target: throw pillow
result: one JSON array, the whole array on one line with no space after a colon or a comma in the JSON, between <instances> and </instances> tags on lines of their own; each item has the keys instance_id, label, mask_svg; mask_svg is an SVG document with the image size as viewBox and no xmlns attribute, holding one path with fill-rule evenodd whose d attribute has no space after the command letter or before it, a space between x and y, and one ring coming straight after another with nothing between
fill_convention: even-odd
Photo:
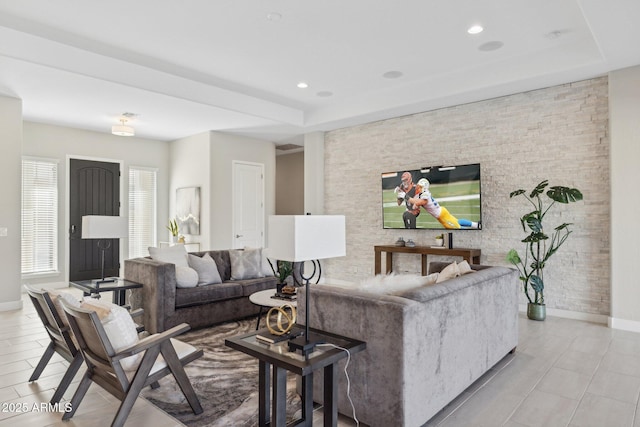
<instances>
[{"instance_id":1,"label":"throw pillow","mask_svg":"<svg viewBox=\"0 0 640 427\"><path fill-rule=\"evenodd\" d=\"M223 283L215 262L208 252L202 257L191 254L188 255L189 266L197 272L198 278L198 285L215 284Z\"/></svg>"},{"instance_id":2,"label":"throw pillow","mask_svg":"<svg viewBox=\"0 0 640 427\"><path fill-rule=\"evenodd\" d=\"M87 297L80 305L82 308L95 311L98 315L103 326L106 334L113 348L117 352L134 345L139 341L138 335L135 324L129 313L125 308L109 302ZM130 371L136 369L144 353L140 353L120 360L123 369Z\"/></svg>"},{"instance_id":3,"label":"throw pillow","mask_svg":"<svg viewBox=\"0 0 640 427\"><path fill-rule=\"evenodd\" d=\"M463 261L457 264L458 268L459 274L462 275L475 272L475 270L472 270L469 264L466 260Z\"/></svg>"},{"instance_id":4,"label":"throw pillow","mask_svg":"<svg viewBox=\"0 0 640 427\"><path fill-rule=\"evenodd\" d=\"M439 273L436 273L426 276L411 274L399 274L391 273L387 275L379 275L363 280L355 289L363 290L369 292L392 295L401 293L407 290L435 284Z\"/></svg>"},{"instance_id":5,"label":"throw pillow","mask_svg":"<svg viewBox=\"0 0 640 427\"><path fill-rule=\"evenodd\" d=\"M263 277L270 277L274 275L274 271L272 269L268 259L266 255L267 251L262 248L253 248L245 246L244 250L255 250L260 251L261 265L261 270ZM273 266L277 269L275 262L273 260Z\"/></svg>"},{"instance_id":6,"label":"throw pillow","mask_svg":"<svg viewBox=\"0 0 640 427\"><path fill-rule=\"evenodd\" d=\"M175 266L176 280L176 288L188 288L197 287L199 278L197 271L187 266Z\"/></svg>"},{"instance_id":7,"label":"throw pillow","mask_svg":"<svg viewBox=\"0 0 640 427\"><path fill-rule=\"evenodd\" d=\"M453 262L443 269L439 274L436 283L440 283L446 280L448 280L456 277L460 275L456 262Z\"/></svg>"},{"instance_id":8,"label":"throw pillow","mask_svg":"<svg viewBox=\"0 0 640 427\"><path fill-rule=\"evenodd\" d=\"M188 262L187 253L186 249L184 245L173 245L175 246L161 248L151 247L148 248L150 256L154 260L162 262L171 263L175 264L176 266L189 267Z\"/></svg>"},{"instance_id":9,"label":"throw pillow","mask_svg":"<svg viewBox=\"0 0 640 427\"><path fill-rule=\"evenodd\" d=\"M247 249L243 250L230 250L229 252L231 267L231 280L238 280L258 278L265 277L262 271L261 254L261 250L257 249Z\"/></svg>"},{"instance_id":10,"label":"throw pillow","mask_svg":"<svg viewBox=\"0 0 640 427\"><path fill-rule=\"evenodd\" d=\"M60 301L64 301L69 305L75 307L80 307L80 301L74 296L70 293L56 290L48 290L49 295L54 305L56 310L62 321L65 326L68 326L68 320L65 312Z\"/></svg>"}]
</instances>

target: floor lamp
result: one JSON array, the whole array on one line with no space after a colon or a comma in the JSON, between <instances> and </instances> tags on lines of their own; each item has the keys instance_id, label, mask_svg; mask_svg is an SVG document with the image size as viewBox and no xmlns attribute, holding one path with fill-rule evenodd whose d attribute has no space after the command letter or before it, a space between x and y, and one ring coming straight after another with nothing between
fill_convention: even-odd
<instances>
[{"instance_id":1,"label":"floor lamp","mask_svg":"<svg viewBox=\"0 0 640 427\"><path fill-rule=\"evenodd\" d=\"M101 279L95 280L96 287L103 283L109 283L117 281L117 278L105 278L105 251L111 247L111 239L128 237L128 225L127 218L118 216L108 216L90 215L82 217L82 239L99 239L97 245L101 252Z\"/></svg>"},{"instance_id":2,"label":"floor lamp","mask_svg":"<svg viewBox=\"0 0 640 427\"><path fill-rule=\"evenodd\" d=\"M268 258L294 262L300 262L346 256L345 228L345 217L340 215L278 215L269 217L268 240ZM303 277L306 295L305 302L305 327L304 334L289 341L289 350L294 351L300 350L302 354L306 356L313 351L316 344L309 332L309 303L310 299L309 284L310 277Z\"/></svg>"}]
</instances>

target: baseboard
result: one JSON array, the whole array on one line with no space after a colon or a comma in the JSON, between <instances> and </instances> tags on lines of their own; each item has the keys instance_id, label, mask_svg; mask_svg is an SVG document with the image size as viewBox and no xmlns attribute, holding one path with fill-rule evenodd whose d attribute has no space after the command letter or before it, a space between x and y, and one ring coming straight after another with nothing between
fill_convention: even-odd
<instances>
[{"instance_id":1,"label":"baseboard","mask_svg":"<svg viewBox=\"0 0 640 427\"><path fill-rule=\"evenodd\" d=\"M19 310L23 308L23 304L21 300L17 300L19 301L13 301L2 303L0 303L0 312L8 311Z\"/></svg>"},{"instance_id":2,"label":"baseboard","mask_svg":"<svg viewBox=\"0 0 640 427\"><path fill-rule=\"evenodd\" d=\"M566 310L550 308L547 307L546 312L547 315L552 316L571 319L603 324L608 325L608 316L588 313L578 312ZM526 313L527 309L527 304L520 304L519 307L520 312Z\"/></svg>"},{"instance_id":3,"label":"baseboard","mask_svg":"<svg viewBox=\"0 0 640 427\"><path fill-rule=\"evenodd\" d=\"M616 329L633 332L640 332L640 321L636 321L616 318L608 317L608 326L613 329Z\"/></svg>"}]
</instances>

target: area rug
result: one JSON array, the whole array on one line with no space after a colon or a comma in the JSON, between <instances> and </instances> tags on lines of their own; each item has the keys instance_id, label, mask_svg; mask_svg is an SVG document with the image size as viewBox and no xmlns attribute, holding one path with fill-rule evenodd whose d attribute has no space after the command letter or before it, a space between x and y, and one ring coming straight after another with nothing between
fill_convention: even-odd
<instances>
[{"instance_id":1,"label":"area rug","mask_svg":"<svg viewBox=\"0 0 640 427\"><path fill-rule=\"evenodd\" d=\"M204 356L187 365L185 370L205 411L199 415L194 415L173 377L169 375L160 381L160 388L153 390L147 388L140 394L147 400L188 426L222 426L249 427L258 425L258 360L224 345L224 339L255 330L255 318L234 322L229 322L215 327L191 331L181 335L179 339L203 350ZM301 413L301 400L295 391L296 375L287 374L287 418L288 422L299 418Z\"/></svg>"}]
</instances>

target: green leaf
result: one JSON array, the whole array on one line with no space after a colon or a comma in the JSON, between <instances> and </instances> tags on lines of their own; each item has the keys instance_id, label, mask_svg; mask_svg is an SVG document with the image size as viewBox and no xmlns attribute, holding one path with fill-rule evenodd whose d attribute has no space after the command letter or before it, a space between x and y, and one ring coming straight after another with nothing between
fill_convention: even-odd
<instances>
[{"instance_id":1,"label":"green leaf","mask_svg":"<svg viewBox=\"0 0 640 427\"><path fill-rule=\"evenodd\" d=\"M538 217L537 218L536 212L533 212L522 218L523 219L531 230L533 232L541 232L543 228L542 224Z\"/></svg>"},{"instance_id":2,"label":"green leaf","mask_svg":"<svg viewBox=\"0 0 640 427\"><path fill-rule=\"evenodd\" d=\"M535 292L542 292L544 288L543 280L538 276L533 274L530 278L531 285Z\"/></svg>"},{"instance_id":3,"label":"green leaf","mask_svg":"<svg viewBox=\"0 0 640 427\"><path fill-rule=\"evenodd\" d=\"M521 263L521 260L516 250L515 249L511 249L508 253L506 257L506 260L512 264L517 264Z\"/></svg>"},{"instance_id":4,"label":"green leaf","mask_svg":"<svg viewBox=\"0 0 640 427\"><path fill-rule=\"evenodd\" d=\"M527 243L534 243L549 239L547 235L541 232L533 232L528 236L522 240L522 242Z\"/></svg>"},{"instance_id":5,"label":"green leaf","mask_svg":"<svg viewBox=\"0 0 640 427\"><path fill-rule=\"evenodd\" d=\"M574 188L570 188L562 186L555 186L550 188L546 193L548 197L557 202L566 204L571 202L575 202L583 199L583 195L578 189Z\"/></svg>"},{"instance_id":6,"label":"green leaf","mask_svg":"<svg viewBox=\"0 0 640 427\"><path fill-rule=\"evenodd\" d=\"M569 227L571 225L573 225L573 223L563 223L555 228L556 231L559 231Z\"/></svg>"},{"instance_id":7,"label":"green leaf","mask_svg":"<svg viewBox=\"0 0 640 427\"><path fill-rule=\"evenodd\" d=\"M512 198L514 197L525 193L525 190L521 189L514 191L510 193L510 198Z\"/></svg>"},{"instance_id":8,"label":"green leaf","mask_svg":"<svg viewBox=\"0 0 640 427\"><path fill-rule=\"evenodd\" d=\"M548 180L544 180L537 185L531 193L529 197L532 198L536 197L541 194L548 185Z\"/></svg>"}]
</instances>

